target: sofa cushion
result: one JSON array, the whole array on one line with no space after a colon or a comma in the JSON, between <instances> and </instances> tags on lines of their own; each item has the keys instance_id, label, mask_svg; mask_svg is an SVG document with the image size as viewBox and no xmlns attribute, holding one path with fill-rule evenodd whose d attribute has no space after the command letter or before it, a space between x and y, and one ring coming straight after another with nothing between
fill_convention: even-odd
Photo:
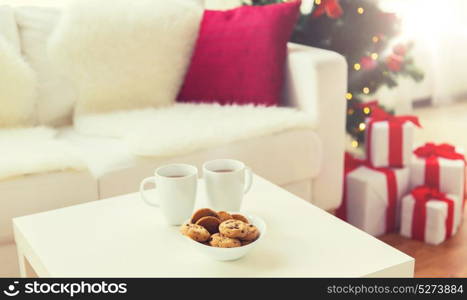
<instances>
[{"instance_id":1,"label":"sofa cushion","mask_svg":"<svg viewBox=\"0 0 467 300\"><path fill-rule=\"evenodd\" d=\"M49 7L17 7L15 10L16 20L19 27L22 51L26 60L34 70L36 74L38 82L38 89L36 113L38 124L55 126L70 123L74 104L76 97L76 93L72 87L70 81L66 80L51 62L47 53L47 41L59 18L61 13L60 9Z\"/></svg>"},{"instance_id":2,"label":"sofa cushion","mask_svg":"<svg viewBox=\"0 0 467 300\"><path fill-rule=\"evenodd\" d=\"M172 0L169 5L165 0L141 0L137 1L123 0L102 1L88 0L79 0L65 8L63 15L49 42L49 54L57 65L63 70L76 88L79 96L75 108L76 113L106 112L121 109L164 106L174 102L190 60L192 49L195 42L203 8L194 1Z\"/></svg>"},{"instance_id":3,"label":"sofa cushion","mask_svg":"<svg viewBox=\"0 0 467 300\"><path fill-rule=\"evenodd\" d=\"M0 6L0 33L10 44L16 51L20 52L20 44L18 31L14 14L13 8L9 6Z\"/></svg>"},{"instance_id":4,"label":"sofa cushion","mask_svg":"<svg viewBox=\"0 0 467 300\"><path fill-rule=\"evenodd\" d=\"M86 167L82 160L78 157L72 147L63 142L59 141L55 139L56 132L51 128L37 127L36 128L20 129L6 129L0 130L0 147L1 151L0 160L0 180L8 180L13 177L57 171L72 170L85 170Z\"/></svg>"},{"instance_id":5,"label":"sofa cushion","mask_svg":"<svg viewBox=\"0 0 467 300\"><path fill-rule=\"evenodd\" d=\"M278 105L283 85L288 41L291 35L299 13L300 1L292 1L287 3L281 3L263 6L244 6L226 11L205 10L204 15L192 60L181 90L177 99L182 102L215 102L223 104L245 104Z\"/></svg>"}]
</instances>

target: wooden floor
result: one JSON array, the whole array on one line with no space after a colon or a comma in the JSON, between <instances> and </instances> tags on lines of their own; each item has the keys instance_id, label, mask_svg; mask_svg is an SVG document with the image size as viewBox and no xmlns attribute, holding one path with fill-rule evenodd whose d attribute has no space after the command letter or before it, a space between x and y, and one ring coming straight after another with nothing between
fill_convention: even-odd
<instances>
[{"instance_id":1,"label":"wooden floor","mask_svg":"<svg viewBox=\"0 0 467 300\"><path fill-rule=\"evenodd\" d=\"M379 238L383 241L416 259L415 272L415 277L467 277L467 211L464 211L464 221L457 234L447 241L438 246L431 246L418 241L407 239L397 234L391 234ZM442 107L429 107L415 110L414 114L419 116L423 128L415 133L416 144L421 144L427 142L447 142L467 150L467 102L460 102L453 105Z\"/></svg>"}]
</instances>

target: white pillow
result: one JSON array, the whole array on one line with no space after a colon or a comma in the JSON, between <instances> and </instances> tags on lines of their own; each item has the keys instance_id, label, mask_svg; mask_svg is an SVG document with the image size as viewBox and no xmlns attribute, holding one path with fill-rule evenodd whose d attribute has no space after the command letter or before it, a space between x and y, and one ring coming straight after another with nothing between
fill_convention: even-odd
<instances>
[{"instance_id":1,"label":"white pillow","mask_svg":"<svg viewBox=\"0 0 467 300\"><path fill-rule=\"evenodd\" d=\"M59 19L61 13L59 9L55 8L35 7L18 7L15 9L16 19L19 28L23 54L26 60L36 72L38 80L38 92L36 113L39 124L56 126L66 124L71 122L74 105L76 98L76 92L73 88L70 81L65 78L51 63L46 51L47 40Z\"/></svg>"},{"instance_id":2,"label":"white pillow","mask_svg":"<svg viewBox=\"0 0 467 300\"><path fill-rule=\"evenodd\" d=\"M0 33L12 47L19 52L20 50L20 45L19 36L17 28L14 14L14 10L9 6L3 5L5 6L0 6Z\"/></svg>"},{"instance_id":3,"label":"white pillow","mask_svg":"<svg viewBox=\"0 0 467 300\"><path fill-rule=\"evenodd\" d=\"M203 9L196 1L176 0L141 0L137 1L127 0L79 0L73 2L67 9L49 41L49 53L54 62L64 70L76 87L79 95L75 108L75 113L96 113L117 110L164 106L174 102L186 72L197 35Z\"/></svg>"},{"instance_id":4,"label":"white pillow","mask_svg":"<svg viewBox=\"0 0 467 300\"><path fill-rule=\"evenodd\" d=\"M0 8L0 108L0 127L14 127L34 125L35 121L36 82L36 78L34 73L30 67L23 59L20 52L18 34L14 17L13 10L5 7Z\"/></svg>"}]
</instances>

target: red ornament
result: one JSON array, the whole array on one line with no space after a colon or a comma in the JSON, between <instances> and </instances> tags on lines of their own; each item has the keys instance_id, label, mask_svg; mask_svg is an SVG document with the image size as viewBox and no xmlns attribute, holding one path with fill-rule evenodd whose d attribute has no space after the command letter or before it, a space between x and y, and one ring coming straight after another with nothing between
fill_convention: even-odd
<instances>
[{"instance_id":1,"label":"red ornament","mask_svg":"<svg viewBox=\"0 0 467 300\"><path fill-rule=\"evenodd\" d=\"M381 19L391 24L397 21L398 19L397 15L394 13L390 13L382 12L381 15L380 19Z\"/></svg>"},{"instance_id":2,"label":"red ornament","mask_svg":"<svg viewBox=\"0 0 467 300\"><path fill-rule=\"evenodd\" d=\"M393 49L393 53L400 56L405 56L407 52L407 48L406 45L402 44L396 44Z\"/></svg>"},{"instance_id":3,"label":"red ornament","mask_svg":"<svg viewBox=\"0 0 467 300\"><path fill-rule=\"evenodd\" d=\"M316 8L312 14L312 17L315 18L319 17L325 14L330 18L335 19L337 19L341 17L343 13L343 9L340 5L339 0L322 0L321 4Z\"/></svg>"},{"instance_id":4,"label":"red ornament","mask_svg":"<svg viewBox=\"0 0 467 300\"><path fill-rule=\"evenodd\" d=\"M375 68L376 68L377 64L375 60L368 56L365 56L361 58L360 63L363 69L366 70L371 70Z\"/></svg>"},{"instance_id":5,"label":"red ornament","mask_svg":"<svg viewBox=\"0 0 467 300\"><path fill-rule=\"evenodd\" d=\"M364 109L365 108L370 108L371 112L377 111L379 110L383 110L379 105L379 101L375 99L371 101L358 104L355 106L358 108Z\"/></svg>"},{"instance_id":6,"label":"red ornament","mask_svg":"<svg viewBox=\"0 0 467 300\"><path fill-rule=\"evenodd\" d=\"M401 70L404 59L402 56L395 54L391 54L391 55L387 57L386 62L388 69L394 72L398 72Z\"/></svg>"}]
</instances>

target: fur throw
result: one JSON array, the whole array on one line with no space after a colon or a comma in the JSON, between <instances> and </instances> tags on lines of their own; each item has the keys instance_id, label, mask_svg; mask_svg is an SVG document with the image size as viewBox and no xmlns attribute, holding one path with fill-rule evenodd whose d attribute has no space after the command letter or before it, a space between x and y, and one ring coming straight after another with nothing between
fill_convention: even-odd
<instances>
[{"instance_id":1,"label":"fur throw","mask_svg":"<svg viewBox=\"0 0 467 300\"><path fill-rule=\"evenodd\" d=\"M76 170L87 169L82 161L71 147L65 143L55 140L56 130L50 128L40 127L35 128L15 129L8 129L0 130L0 147L2 155L0 157L0 179L4 179L16 176L41 173L46 172L68 170L72 169Z\"/></svg>"},{"instance_id":2,"label":"fur throw","mask_svg":"<svg viewBox=\"0 0 467 300\"><path fill-rule=\"evenodd\" d=\"M124 138L131 153L140 156L171 156L180 155L244 139L282 132L288 129L314 127L314 121L309 114L292 108L278 107L232 106L223 106L212 104L180 104L158 109L150 109L116 112L108 114L81 116L75 120L75 129L81 134L111 137L119 137Z\"/></svg>"}]
</instances>

